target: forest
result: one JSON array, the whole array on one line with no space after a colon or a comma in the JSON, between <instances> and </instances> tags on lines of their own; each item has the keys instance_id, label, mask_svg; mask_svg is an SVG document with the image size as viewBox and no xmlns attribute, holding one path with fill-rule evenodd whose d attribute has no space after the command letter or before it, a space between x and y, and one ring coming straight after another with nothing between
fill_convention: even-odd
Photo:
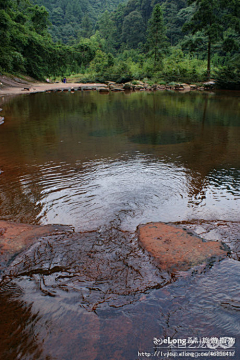
<instances>
[{"instance_id":1,"label":"forest","mask_svg":"<svg viewBox=\"0 0 240 360\"><path fill-rule=\"evenodd\" d=\"M109 81L124 82L141 80L146 82L164 84L174 82L202 82L214 78L220 88L233 89L240 89L240 0L169 0L38 0L0 0L0 73L25 74L40 80L48 78L54 81L63 77L74 77L83 82L100 81Z\"/></svg>"}]
</instances>

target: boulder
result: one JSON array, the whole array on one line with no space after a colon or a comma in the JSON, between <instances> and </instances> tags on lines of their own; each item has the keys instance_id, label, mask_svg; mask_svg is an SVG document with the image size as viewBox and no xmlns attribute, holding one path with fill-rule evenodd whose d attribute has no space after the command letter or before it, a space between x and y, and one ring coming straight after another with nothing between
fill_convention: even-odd
<instances>
[{"instance_id":1,"label":"boulder","mask_svg":"<svg viewBox=\"0 0 240 360\"><path fill-rule=\"evenodd\" d=\"M193 84L190 85L190 90L197 90L197 85Z\"/></svg>"},{"instance_id":2,"label":"boulder","mask_svg":"<svg viewBox=\"0 0 240 360\"><path fill-rule=\"evenodd\" d=\"M99 93L109 93L109 88L105 87L101 87L98 89Z\"/></svg>"},{"instance_id":3,"label":"boulder","mask_svg":"<svg viewBox=\"0 0 240 360\"><path fill-rule=\"evenodd\" d=\"M189 84L183 83L179 85L181 86L183 91L186 92L190 91L191 89Z\"/></svg>"},{"instance_id":4,"label":"boulder","mask_svg":"<svg viewBox=\"0 0 240 360\"><path fill-rule=\"evenodd\" d=\"M126 83L123 85L123 89L126 90L133 90L134 86L132 83Z\"/></svg>"},{"instance_id":5,"label":"boulder","mask_svg":"<svg viewBox=\"0 0 240 360\"><path fill-rule=\"evenodd\" d=\"M184 88L183 84L176 84L174 87L175 90L184 90Z\"/></svg>"},{"instance_id":6,"label":"boulder","mask_svg":"<svg viewBox=\"0 0 240 360\"><path fill-rule=\"evenodd\" d=\"M166 86L164 85L159 85L158 88L158 90L166 90Z\"/></svg>"},{"instance_id":7,"label":"boulder","mask_svg":"<svg viewBox=\"0 0 240 360\"><path fill-rule=\"evenodd\" d=\"M146 250L153 258L157 266L162 270L173 272L180 270L187 270L193 266L203 263L208 263L216 260L220 260L226 257L228 253L226 245L220 242L214 241L205 241L201 238L190 233L183 229L173 225L157 222L159 223L151 223L144 225L140 225L138 228L138 239L140 246Z\"/></svg>"},{"instance_id":8,"label":"boulder","mask_svg":"<svg viewBox=\"0 0 240 360\"><path fill-rule=\"evenodd\" d=\"M115 86L116 84L116 82L110 81L106 81L106 83L105 81L106 85L110 87L111 86Z\"/></svg>"},{"instance_id":9,"label":"boulder","mask_svg":"<svg viewBox=\"0 0 240 360\"><path fill-rule=\"evenodd\" d=\"M119 92L124 91L123 87L115 87L110 89L112 90L110 91L115 92Z\"/></svg>"},{"instance_id":10,"label":"boulder","mask_svg":"<svg viewBox=\"0 0 240 360\"><path fill-rule=\"evenodd\" d=\"M206 82L202 85L204 85L204 89L207 90L213 89L215 86L215 81L211 80L211 81Z\"/></svg>"},{"instance_id":11,"label":"boulder","mask_svg":"<svg viewBox=\"0 0 240 360\"><path fill-rule=\"evenodd\" d=\"M157 84L153 84L151 87L152 92L153 91L156 91L158 87L158 85Z\"/></svg>"},{"instance_id":12,"label":"boulder","mask_svg":"<svg viewBox=\"0 0 240 360\"><path fill-rule=\"evenodd\" d=\"M108 89L113 89L118 86L115 82L109 82L108 86L110 88Z\"/></svg>"},{"instance_id":13,"label":"boulder","mask_svg":"<svg viewBox=\"0 0 240 360\"><path fill-rule=\"evenodd\" d=\"M134 90L136 91L145 90L145 86L140 84L136 84L138 85L134 85Z\"/></svg>"}]
</instances>

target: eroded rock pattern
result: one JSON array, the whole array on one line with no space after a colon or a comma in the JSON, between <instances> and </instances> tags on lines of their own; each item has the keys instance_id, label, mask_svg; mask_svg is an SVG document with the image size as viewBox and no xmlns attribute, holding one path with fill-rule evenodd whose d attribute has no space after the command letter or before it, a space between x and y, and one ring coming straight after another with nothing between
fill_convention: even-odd
<instances>
[{"instance_id":1,"label":"eroded rock pattern","mask_svg":"<svg viewBox=\"0 0 240 360\"><path fill-rule=\"evenodd\" d=\"M192 231L196 234L207 240L214 241L221 241L229 247L231 252L231 258L236 260L240 260L240 222L236 221L230 221L214 220L210 221L200 220L188 222L184 221L175 225L177 225L188 230L188 231Z\"/></svg>"},{"instance_id":2,"label":"eroded rock pattern","mask_svg":"<svg viewBox=\"0 0 240 360\"><path fill-rule=\"evenodd\" d=\"M146 225L140 225L138 228L139 241L142 247L148 251L154 258L158 267L163 270L172 271L183 270L187 270L191 267L202 263L225 258L227 255L227 250L221 242L211 241L204 242L201 238L194 235L179 227L159 222L157 223L150 223Z\"/></svg>"},{"instance_id":3,"label":"eroded rock pattern","mask_svg":"<svg viewBox=\"0 0 240 360\"><path fill-rule=\"evenodd\" d=\"M30 246L36 242L37 238L46 235L55 233L56 234L71 232L73 231L71 227L59 225L52 225L40 226L9 222L0 220L0 271L10 263L13 258L17 256L17 254L23 251Z\"/></svg>"},{"instance_id":4,"label":"eroded rock pattern","mask_svg":"<svg viewBox=\"0 0 240 360\"><path fill-rule=\"evenodd\" d=\"M135 301L144 292L151 288L160 287L171 281L171 275L160 272L139 247L135 234L121 231L114 229L98 232L54 234L39 238L30 248L18 256L6 270L2 277L4 282L14 279L24 277L34 280L42 293L49 296L59 296L63 291L68 292L72 291L77 292L80 305L90 311L94 311L100 306L106 305L116 308Z\"/></svg>"},{"instance_id":5,"label":"eroded rock pattern","mask_svg":"<svg viewBox=\"0 0 240 360\"><path fill-rule=\"evenodd\" d=\"M172 266L172 261L180 262L175 258L167 257L166 266L157 266L153 256L140 247L136 233L124 232L113 226L109 228L103 228L98 231L76 233L69 231L58 230L41 236L35 236L31 246L27 246L22 252L15 257L2 273L2 284L27 279L35 283L36 290L47 296L64 298L68 302L70 294L74 294L74 301L88 311L93 311L97 313L99 309L114 308L119 308L137 301L151 289L160 288L174 281L179 277L178 270L185 270L190 267ZM211 240L219 241L219 242L211 242L219 248L219 256L210 256L211 259L218 260L227 255L226 251L221 249L220 240L227 240L232 252L230 256L239 260L239 241L238 236L240 227L238 223L222 222L217 226L214 222L177 223L170 229L177 228L181 232L181 228L185 228ZM207 267L209 262L205 261L203 266ZM190 241L193 237L188 234ZM194 261L191 266L199 262ZM214 239L210 239L213 235L214 229Z\"/></svg>"}]
</instances>

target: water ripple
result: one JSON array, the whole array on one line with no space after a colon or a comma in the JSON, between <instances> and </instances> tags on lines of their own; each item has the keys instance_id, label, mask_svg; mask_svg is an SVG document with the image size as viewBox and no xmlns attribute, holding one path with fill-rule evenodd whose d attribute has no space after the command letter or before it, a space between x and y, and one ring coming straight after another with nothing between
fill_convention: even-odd
<instances>
[{"instance_id":1,"label":"water ripple","mask_svg":"<svg viewBox=\"0 0 240 360\"><path fill-rule=\"evenodd\" d=\"M90 229L98 227L113 220L113 218L123 212L128 212L130 218L134 216L139 222L139 219L148 216L149 220L151 219L154 211L155 216L167 218L166 214L173 213L173 206L176 208L185 204L187 200L187 180L184 168L178 168L174 165L158 161L151 162L147 159L139 157L125 161L120 159L116 161L99 161L76 165L76 169L72 169L65 173L64 169L57 168L45 169L41 169L41 198L42 212L40 216L42 222L69 223L79 229ZM47 215L42 217L43 213ZM175 212L177 215L177 208Z\"/></svg>"}]
</instances>

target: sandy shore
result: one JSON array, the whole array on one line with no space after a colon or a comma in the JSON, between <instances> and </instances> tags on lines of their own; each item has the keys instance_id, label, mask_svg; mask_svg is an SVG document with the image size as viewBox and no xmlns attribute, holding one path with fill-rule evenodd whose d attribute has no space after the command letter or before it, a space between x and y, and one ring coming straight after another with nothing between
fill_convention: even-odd
<instances>
[{"instance_id":1,"label":"sandy shore","mask_svg":"<svg viewBox=\"0 0 240 360\"><path fill-rule=\"evenodd\" d=\"M75 90L96 89L102 87L106 87L106 85L104 84L100 84L92 83L94 84L72 83L44 83L26 84L22 83L24 84L19 84L19 86L15 85L3 86L0 87L0 96L14 95L30 93L35 93L51 91L62 90Z\"/></svg>"}]
</instances>

